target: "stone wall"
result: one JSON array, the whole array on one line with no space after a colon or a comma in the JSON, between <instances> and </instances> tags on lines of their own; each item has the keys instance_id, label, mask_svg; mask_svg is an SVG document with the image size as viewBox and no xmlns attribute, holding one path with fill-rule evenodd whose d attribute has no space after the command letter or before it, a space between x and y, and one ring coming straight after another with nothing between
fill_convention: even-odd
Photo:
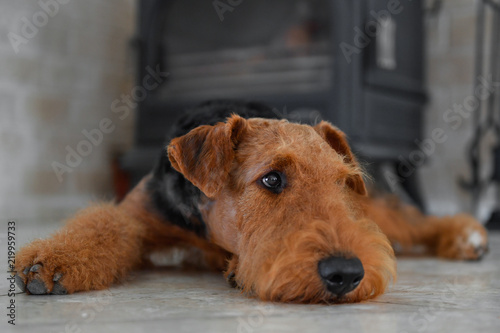
<instances>
[{"instance_id":1,"label":"stone wall","mask_svg":"<svg viewBox=\"0 0 500 333\"><path fill-rule=\"evenodd\" d=\"M122 120L111 112L111 103L132 88L134 74L130 40L133 35L135 22L135 3L131 0L48 0L26 1L0 0L0 152L0 219L14 218L18 220L38 222L64 218L92 200L102 200L112 196L111 159L131 146L133 135L133 114ZM100 141L96 130L103 118L109 118L114 129L103 134ZM69 168L66 159L69 150L79 150L87 156L82 156L80 161L74 160ZM84 134L85 130L94 134L92 146L88 146L82 141L89 141ZM53 166L66 165L57 176Z\"/></svg>"}]
</instances>

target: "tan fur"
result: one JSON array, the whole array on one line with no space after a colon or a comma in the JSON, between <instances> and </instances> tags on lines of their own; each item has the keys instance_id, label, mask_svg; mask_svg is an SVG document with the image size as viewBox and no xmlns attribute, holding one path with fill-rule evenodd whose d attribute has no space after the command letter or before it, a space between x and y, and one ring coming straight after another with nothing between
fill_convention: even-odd
<instances>
[{"instance_id":1,"label":"tan fur","mask_svg":"<svg viewBox=\"0 0 500 333\"><path fill-rule=\"evenodd\" d=\"M206 260L212 267L226 271L226 276L236 282L246 294L273 301L310 303L327 302L356 302L372 298L383 293L390 281L396 277L396 263L391 243L410 253L415 246L424 246L429 254L450 259L477 259L481 253L466 240L470 232L477 232L487 247L487 235L483 227L471 217L464 215L442 218L424 216L414 208L386 198L372 198L367 196L362 174L342 132L324 121L315 127L281 121L255 118L247 120L233 115L227 122L211 126L202 126L171 142L168 151L171 164L206 195L200 208L208 231L207 240L160 219L152 210L145 188L146 177L119 205L101 204L88 208L69 221L66 227L48 239L35 241L22 249L15 259L18 273L25 283L40 276L50 290L53 274L63 273L61 284L70 292L105 288L122 278L129 271L141 265L148 254L155 250L172 247L196 247L203 250ZM340 299L328 292L317 274L318 261L327 256L339 255L359 257L366 273L358 287ZM281 194L272 193L259 186L259 180L273 169L286 174L288 185ZM42 271L23 274L24 269L38 263L43 265Z\"/></svg>"}]
</instances>

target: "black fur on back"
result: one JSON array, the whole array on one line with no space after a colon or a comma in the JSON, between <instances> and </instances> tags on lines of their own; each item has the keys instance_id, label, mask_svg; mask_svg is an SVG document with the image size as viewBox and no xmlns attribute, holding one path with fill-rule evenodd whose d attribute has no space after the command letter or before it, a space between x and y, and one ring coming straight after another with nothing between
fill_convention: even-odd
<instances>
[{"instance_id":1,"label":"black fur on back","mask_svg":"<svg viewBox=\"0 0 500 333\"><path fill-rule=\"evenodd\" d=\"M173 169L167 155L166 148L171 139L184 135L193 129L202 125L214 125L219 122L225 122L233 113L245 118L260 118L281 119L278 113L266 105L254 102L249 102L226 100L215 100L206 102L193 109L188 111L179 118L172 127L167 137L167 142L162 150L158 161L153 169L153 176L146 186L152 201L153 208L164 220L193 232L202 237L206 237L206 227L198 208L202 194L200 190L191 183L180 173Z\"/></svg>"}]
</instances>

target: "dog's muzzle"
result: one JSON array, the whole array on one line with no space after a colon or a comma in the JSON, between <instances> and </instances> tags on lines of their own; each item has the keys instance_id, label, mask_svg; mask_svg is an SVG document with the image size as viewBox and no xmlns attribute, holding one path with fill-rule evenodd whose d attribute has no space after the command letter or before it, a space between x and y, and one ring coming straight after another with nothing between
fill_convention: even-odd
<instances>
[{"instance_id":1,"label":"dog's muzzle","mask_svg":"<svg viewBox=\"0 0 500 333\"><path fill-rule=\"evenodd\" d=\"M329 291L339 297L341 297L356 288L360 283L364 276L364 269L360 260L355 257L348 258L341 256L331 256L319 261L318 266L318 273Z\"/></svg>"}]
</instances>

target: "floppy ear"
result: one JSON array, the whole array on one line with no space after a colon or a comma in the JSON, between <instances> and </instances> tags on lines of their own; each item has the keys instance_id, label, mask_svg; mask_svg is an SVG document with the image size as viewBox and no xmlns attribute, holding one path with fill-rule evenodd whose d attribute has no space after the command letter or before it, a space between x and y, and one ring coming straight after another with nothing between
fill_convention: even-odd
<instances>
[{"instance_id":1,"label":"floppy ear","mask_svg":"<svg viewBox=\"0 0 500 333\"><path fill-rule=\"evenodd\" d=\"M169 159L173 168L183 174L185 178L198 188L208 197L214 197L225 183L235 155L234 149L247 125L246 120L236 115L232 115L225 123L219 123L213 126L206 125L198 127L192 130L186 135L173 139L168 146L167 150Z\"/></svg>"},{"instance_id":2,"label":"floppy ear","mask_svg":"<svg viewBox=\"0 0 500 333\"><path fill-rule=\"evenodd\" d=\"M319 124L314 127L317 133L339 154L344 156L344 161L357 167L359 166L347 142L345 134L337 128L325 121L321 121ZM356 174L351 176L346 180L346 184L356 192L362 195L366 195L367 191L361 174Z\"/></svg>"}]
</instances>

